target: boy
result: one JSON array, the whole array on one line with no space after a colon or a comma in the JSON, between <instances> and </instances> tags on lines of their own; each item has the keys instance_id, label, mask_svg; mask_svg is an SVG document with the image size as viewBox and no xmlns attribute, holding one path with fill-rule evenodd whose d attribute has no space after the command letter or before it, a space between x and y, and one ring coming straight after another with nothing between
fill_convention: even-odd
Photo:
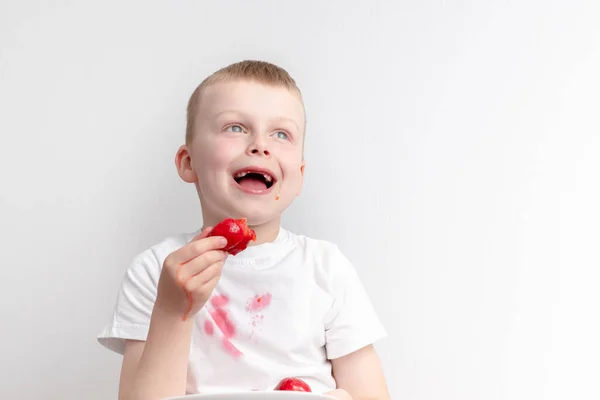
<instances>
[{"instance_id":1,"label":"boy","mask_svg":"<svg viewBox=\"0 0 600 400\"><path fill-rule=\"evenodd\" d=\"M327 393L339 399L390 399L380 364L372 344L386 335L352 266L335 245L291 233L280 226L281 214L301 191L304 169L305 112L301 94L294 81L284 69L266 62L244 61L221 69L206 79L192 94L188 106L186 141L174 157L179 175L184 181L195 185L201 205L204 227L200 232L170 237L140 254L126 272L112 320L98 337L100 344L124 355L118 398L150 400L203 392L270 390L284 377L297 377L308 383L314 392ZM245 218L256 234L256 241L238 255L228 257L222 249L227 241L222 237L209 237L211 227L226 218Z\"/></svg>"}]
</instances>

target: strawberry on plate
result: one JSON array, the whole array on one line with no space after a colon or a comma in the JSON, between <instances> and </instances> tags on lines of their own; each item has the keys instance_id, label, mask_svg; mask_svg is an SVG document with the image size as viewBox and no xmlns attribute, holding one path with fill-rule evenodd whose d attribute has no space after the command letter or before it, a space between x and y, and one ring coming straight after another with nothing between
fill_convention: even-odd
<instances>
[{"instance_id":1,"label":"strawberry on plate","mask_svg":"<svg viewBox=\"0 0 600 400\"><path fill-rule=\"evenodd\" d=\"M279 391L292 391L311 392L311 388L307 383L302 380L298 378L289 377L281 380L275 388L274 390Z\"/></svg>"}]
</instances>

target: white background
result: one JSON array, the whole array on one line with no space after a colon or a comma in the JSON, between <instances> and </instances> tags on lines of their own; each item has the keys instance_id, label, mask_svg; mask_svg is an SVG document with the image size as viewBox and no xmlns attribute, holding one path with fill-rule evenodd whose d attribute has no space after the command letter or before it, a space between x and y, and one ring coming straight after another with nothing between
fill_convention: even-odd
<instances>
[{"instance_id":1,"label":"white background","mask_svg":"<svg viewBox=\"0 0 600 400\"><path fill-rule=\"evenodd\" d=\"M193 189L178 179L172 157L184 138L185 104L194 87L207 75L226 64L248 58L270 60L290 70L304 92L309 120L306 146L308 162L305 191L284 218L288 229L336 242L354 262L391 337L378 345L393 399L600 399L600 290L600 5L596 0L532 1L241 1L5 1L0 1L0 290L1 296L0 399L115 399L121 358L98 345L95 338L110 316L122 275L134 255L168 235L200 227L200 209Z\"/></svg>"}]
</instances>

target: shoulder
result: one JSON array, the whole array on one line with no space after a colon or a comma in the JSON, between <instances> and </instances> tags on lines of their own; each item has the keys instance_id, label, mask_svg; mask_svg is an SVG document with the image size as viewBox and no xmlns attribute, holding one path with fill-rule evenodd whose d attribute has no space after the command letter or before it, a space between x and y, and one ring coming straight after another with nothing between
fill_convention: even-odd
<instances>
[{"instance_id":1,"label":"shoulder","mask_svg":"<svg viewBox=\"0 0 600 400\"><path fill-rule=\"evenodd\" d=\"M328 240L311 237L304 235L288 232L290 240L294 242L295 247L303 252L305 262L313 266L317 275L331 279L354 272L354 268L350 260L347 258L338 245Z\"/></svg>"},{"instance_id":2,"label":"shoulder","mask_svg":"<svg viewBox=\"0 0 600 400\"><path fill-rule=\"evenodd\" d=\"M295 245L304 251L307 255L323 259L344 257L339 247L334 243L328 240L316 238L305 235L287 231L288 237Z\"/></svg>"}]
</instances>

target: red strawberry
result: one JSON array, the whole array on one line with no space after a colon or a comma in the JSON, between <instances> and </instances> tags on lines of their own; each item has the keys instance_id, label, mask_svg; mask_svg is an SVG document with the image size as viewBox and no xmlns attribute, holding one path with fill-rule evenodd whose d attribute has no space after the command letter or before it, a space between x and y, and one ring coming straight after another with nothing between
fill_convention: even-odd
<instances>
[{"instance_id":1,"label":"red strawberry","mask_svg":"<svg viewBox=\"0 0 600 400\"><path fill-rule=\"evenodd\" d=\"M274 390L281 391L292 391L311 392L311 388L307 383L300 379L296 378L285 378L281 380Z\"/></svg>"},{"instance_id":2,"label":"red strawberry","mask_svg":"<svg viewBox=\"0 0 600 400\"><path fill-rule=\"evenodd\" d=\"M240 219L227 218L216 225L208 236L224 236L227 240L227 245L223 250L227 251L230 255L235 255L247 248L248 242L256 240L256 235L254 231L248 227L244 218Z\"/></svg>"}]
</instances>

